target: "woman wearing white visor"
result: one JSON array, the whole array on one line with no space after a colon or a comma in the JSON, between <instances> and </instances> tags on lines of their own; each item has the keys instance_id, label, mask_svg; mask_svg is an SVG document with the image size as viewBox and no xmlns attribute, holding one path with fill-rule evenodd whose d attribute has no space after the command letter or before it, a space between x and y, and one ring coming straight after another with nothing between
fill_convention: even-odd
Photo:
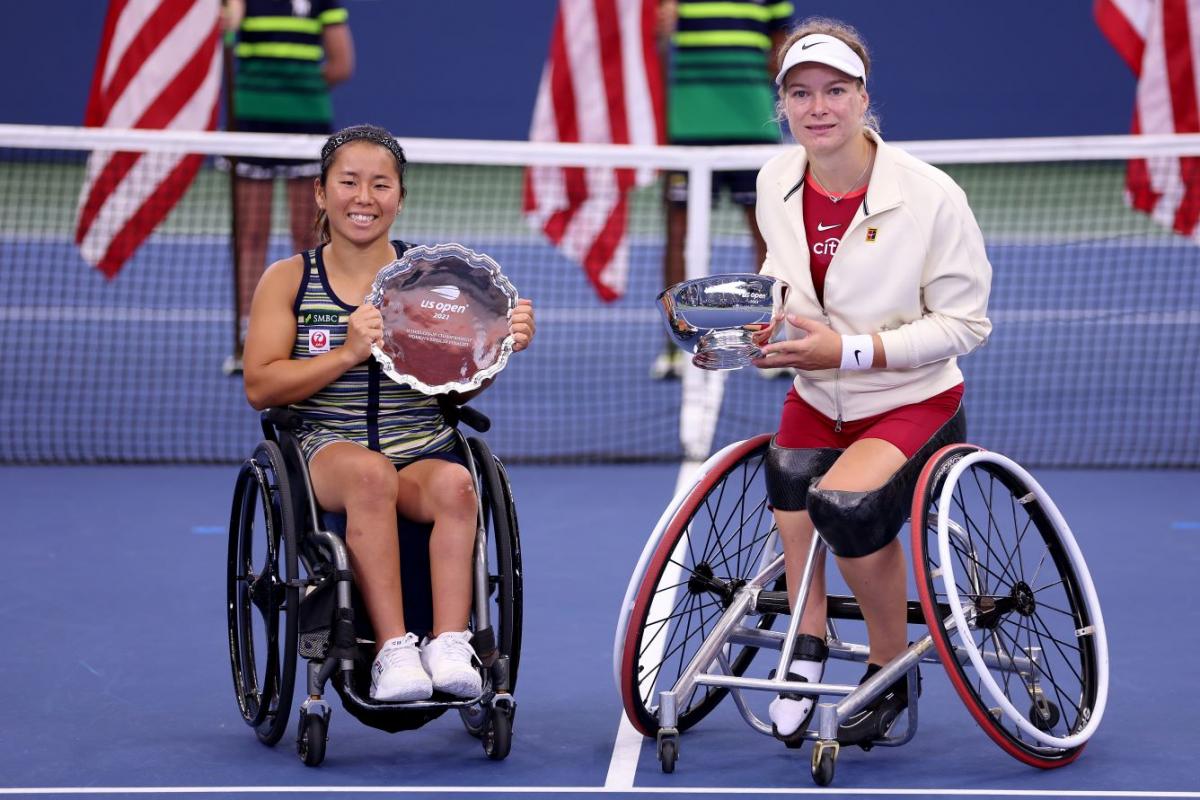
<instances>
[{"instance_id":1,"label":"woman wearing white visor","mask_svg":"<svg viewBox=\"0 0 1200 800\"><path fill-rule=\"evenodd\" d=\"M867 678L907 648L905 559L897 534L904 521L920 466L939 446L964 439L963 379L955 360L984 343L992 327L986 315L991 273L980 231L963 192L945 173L883 142L868 104L869 56L858 32L840 22L818 19L804 22L781 47L777 80L781 108L798 146L770 160L758 174L756 215L769 251L761 271L790 283L786 339L764 346L759 368L791 367L797 371L768 460L768 488L783 544L793 609L815 526L833 554L865 617L869 642ZM819 682L827 653L824 563L818 565L803 613L790 679ZM839 728L839 741L864 745L883 736L909 702L904 677ZM794 744L801 739L813 712L814 698L788 692L771 702L770 715L777 737Z\"/></svg>"}]
</instances>

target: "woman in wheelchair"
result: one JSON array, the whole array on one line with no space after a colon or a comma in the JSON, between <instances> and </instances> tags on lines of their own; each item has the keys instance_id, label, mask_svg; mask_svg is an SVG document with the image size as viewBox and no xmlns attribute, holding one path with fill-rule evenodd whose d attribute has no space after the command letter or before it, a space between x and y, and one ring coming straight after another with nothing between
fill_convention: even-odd
<instances>
[{"instance_id":1,"label":"woman in wheelchair","mask_svg":"<svg viewBox=\"0 0 1200 800\"><path fill-rule=\"evenodd\" d=\"M907 648L904 551L897 540L921 465L942 445L965 440L962 411L963 377L955 361L984 343L991 330L987 312L991 272L980 230L962 190L941 171L885 143L878 134L866 86L871 61L858 33L838 21L815 19L802 24L780 48L779 94L781 110L799 146L770 160L759 173L757 219L769 249L762 271L790 284L785 338L763 346L758 368L790 368L797 372L767 457L768 493L782 540L792 609L803 603L800 631L788 679L820 683L827 654L824 563L817 564L808 598L796 597L815 527L830 550L862 610L869 640L869 659L864 681ZM840 724L838 740L861 744L882 737L908 701L904 675L888 691ZM789 742L802 738L813 712L814 698L785 692L771 702L769 713L775 735Z\"/></svg>"},{"instance_id":2,"label":"woman in wheelchair","mask_svg":"<svg viewBox=\"0 0 1200 800\"><path fill-rule=\"evenodd\" d=\"M371 673L370 697L389 702L430 698L434 690L469 698L481 693L481 680L468 630L477 505L473 480L454 449L454 434L434 399L383 378L371 355L371 345L383 339L380 310L357 300L366 296L378 271L401 255L408 245L389 239L389 230L405 200L405 155L396 140L382 128L364 125L343 129L329 138L322 149L320 177L314 182L321 242L316 249L278 261L267 269L254 294L244 356L245 392L254 409L288 405L302 417L301 440L317 501L324 510L346 514L346 540L354 573L376 635L377 652ZM415 522L433 523L429 547L433 593L433 632L422 642L404 627L396 511ZM523 299L510 317L515 352L526 348L535 332L532 305Z\"/></svg>"}]
</instances>

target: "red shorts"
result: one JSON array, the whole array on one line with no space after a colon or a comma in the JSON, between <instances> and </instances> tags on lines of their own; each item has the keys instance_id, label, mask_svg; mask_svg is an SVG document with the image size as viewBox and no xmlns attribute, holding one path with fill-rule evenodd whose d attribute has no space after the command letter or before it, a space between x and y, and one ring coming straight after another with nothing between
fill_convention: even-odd
<instances>
[{"instance_id":1,"label":"red shorts","mask_svg":"<svg viewBox=\"0 0 1200 800\"><path fill-rule=\"evenodd\" d=\"M844 449L854 442L864 438L882 439L894 445L904 453L907 458L912 458L943 424L950 419L959 408L965 387L960 384L918 403L902 406L882 414L843 423L840 431L835 431L836 421L825 416L801 399L793 386L786 397L776 441L779 445L789 448L829 448Z\"/></svg>"}]
</instances>

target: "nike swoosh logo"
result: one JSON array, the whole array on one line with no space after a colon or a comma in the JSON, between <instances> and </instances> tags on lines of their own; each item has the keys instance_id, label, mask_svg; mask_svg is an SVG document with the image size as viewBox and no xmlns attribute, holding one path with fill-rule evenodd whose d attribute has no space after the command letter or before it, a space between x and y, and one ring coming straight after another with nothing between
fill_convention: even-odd
<instances>
[{"instance_id":1,"label":"nike swoosh logo","mask_svg":"<svg viewBox=\"0 0 1200 800\"><path fill-rule=\"evenodd\" d=\"M859 356L861 352L861 350L855 350L854 353L856 364L860 364L860 361Z\"/></svg>"},{"instance_id":2,"label":"nike swoosh logo","mask_svg":"<svg viewBox=\"0 0 1200 800\"><path fill-rule=\"evenodd\" d=\"M841 226L841 224L823 225L825 224L818 223L817 230L821 232L835 228Z\"/></svg>"},{"instance_id":3,"label":"nike swoosh logo","mask_svg":"<svg viewBox=\"0 0 1200 800\"><path fill-rule=\"evenodd\" d=\"M813 42L802 46L802 50L806 50L813 46L817 46L818 45L828 43L824 41L816 41L818 42Z\"/></svg>"}]
</instances>

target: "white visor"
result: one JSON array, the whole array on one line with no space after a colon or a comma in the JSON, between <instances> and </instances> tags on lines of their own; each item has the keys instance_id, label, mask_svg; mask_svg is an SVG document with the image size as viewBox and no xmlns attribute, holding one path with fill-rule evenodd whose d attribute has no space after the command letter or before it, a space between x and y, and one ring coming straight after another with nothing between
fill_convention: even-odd
<instances>
[{"instance_id":1,"label":"white visor","mask_svg":"<svg viewBox=\"0 0 1200 800\"><path fill-rule=\"evenodd\" d=\"M803 63L818 63L826 65L857 79L865 80L865 67L860 57L842 40L826 34L811 34L793 43L786 53L775 81L781 88L787 72L793 67Z\"/></svg>"}]
</instances>

